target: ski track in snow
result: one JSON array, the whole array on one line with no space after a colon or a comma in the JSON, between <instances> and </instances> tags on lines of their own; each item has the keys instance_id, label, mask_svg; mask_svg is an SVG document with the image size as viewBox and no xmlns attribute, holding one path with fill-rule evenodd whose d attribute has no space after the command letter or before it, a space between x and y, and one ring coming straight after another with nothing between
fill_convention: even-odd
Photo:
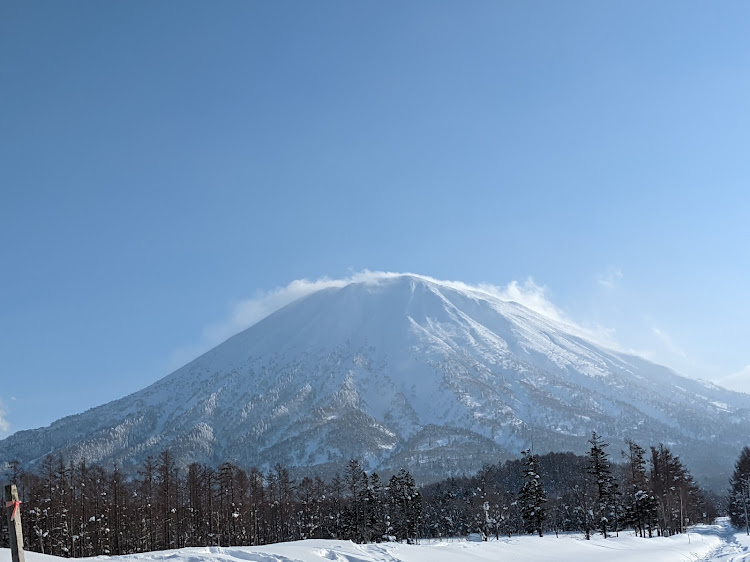
<instances>
[{"instance_id":1,"label":"ski track in snow","mask_svg":"<svg viewBox=\"0 0 750 562\"><path fill-rule=\"evenodd\" d=\"M750 538L742 531L735 531L724 518L714 525L702 525L691 528L688 533L671 537L638 538L631 532L622 532L619 537L603 538L594 535L588 542L580 534L548 535L541 539L534 536L522 536L484 542L470 542L462 539L425 541L418 545L387 543L358 545L348 541L314 539L253 547L202 547L119 556L89 558L88 561L125 562L404 562L478 562L500 560L521 562L750 562ZM62 562L61 558L26 552L26 562ZM0 562L10 560L10 549L0 549Z\"/></svg>"},{"instance_id":2,"label":"ski track in snow","mask_svg":"<svg viewBox=\"0 0 750 562\"><path fill-rule=\"evenodd\" d=\"M694 559L697 562L750 562L750 537L744 532L738 531L732 528L727 519L721 519L717 525L705 526L698 527L698 531L702 536L713 535L718 537L722 540L717 546L708 553L702 557Z\"/></svg>"}]
</instances>

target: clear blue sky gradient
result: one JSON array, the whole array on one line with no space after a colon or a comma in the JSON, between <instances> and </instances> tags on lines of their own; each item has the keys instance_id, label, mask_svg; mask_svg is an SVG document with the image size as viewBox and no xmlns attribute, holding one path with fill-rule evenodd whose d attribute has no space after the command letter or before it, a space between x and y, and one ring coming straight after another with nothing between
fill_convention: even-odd
<instances>
[{"instance_id":1,"label":"clear blue sky gradient","mask_svg":"<svg viewBox=\"0 0 750 562\"><path fill-rule=\"evenodd\" d=\"M716 379L750 366L750 220L750 2L655 2L334 2L16 1L0 4L0 420L0 435L42 425L141 388L172 370L176 351L200 343L204 329L230 315L232 303L301 278L344 277L362 269L417 272L443 279L502 284L533 277L554 304L580 324L606 327L623 347L641 350L689 375Z\"/></svg>"}]
</instances>

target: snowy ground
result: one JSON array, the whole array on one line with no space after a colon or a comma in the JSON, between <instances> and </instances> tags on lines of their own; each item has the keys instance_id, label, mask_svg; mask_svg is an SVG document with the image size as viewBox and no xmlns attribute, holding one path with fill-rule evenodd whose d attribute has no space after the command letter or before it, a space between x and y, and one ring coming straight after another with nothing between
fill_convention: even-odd
<instances>
[{"instance_id":1,"label":"snowy ground","mask_svg":"<svg viewBox=\"0 0 750 562\"><path fill-rule=\"evenodd\" d=\"M718 526L716 533L721 539L721 543L718 548L709 553L708 557L701 559L710 562L750 562L750 538L745 531L737 532L733 529L725 522L721 522L722 524ZM704 532L711 532L710 528L706 527Z\"/></svg>"},{"instance_id":2,"label":"snowy ground","mask_svg":"<svg viewBox=\"0 0 750 562\"><path fill-rule=\"evenodd\" d=\"M598 536L586 542L581 535L549 536L542 538L528 536L478 543L457 540L408 545L394 543L359 545L346 541L312 540L276 544L263 547L221 547L193 548L97 559L112 562L398 562L469 562L502 560L512 562L566 561L587 562L750 562L750 538L743 532L736 532L723 520L716 525L694 527L688 534L669 538L639 539L628 532L606 540ZM61 559L34 553L26 553L26 562L53 562ZM10 561L10 550L0 548L0 562Z\"/></svg>"}]
</instances>

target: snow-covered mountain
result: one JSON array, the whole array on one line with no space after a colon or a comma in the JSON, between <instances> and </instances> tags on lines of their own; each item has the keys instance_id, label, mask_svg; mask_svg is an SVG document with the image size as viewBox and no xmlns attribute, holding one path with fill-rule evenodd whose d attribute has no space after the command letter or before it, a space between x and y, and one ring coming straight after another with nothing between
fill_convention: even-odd
<instances>
[{"instance_id":1,"label":"snow-covered mountain","mask_svg":"<svg viewBox=\"0 0 750 562\"><path fill-rule=\"evenodd\" d=\"M283 465L326 469L356 457L369 467L384 470L405 466L424 479L473 471L483 464L514 456L533 443L534 451L563 450L583 451L593 429L613 443L610 451L616 461L624 438L630 437L643 445L667 443L697 475L723 484L741 447L750 440L750 397L681 376L662 366L597 345L569 326L483 291L413 275L394 275L317 291L290 304L150 386L127 397L61 420L45 428L19 432L0 442L0 459L37 462L49 453L131 467L169 447L182 465L195 461L215 464L229 459L246 466Z\"/></svg>"}]
</instances>

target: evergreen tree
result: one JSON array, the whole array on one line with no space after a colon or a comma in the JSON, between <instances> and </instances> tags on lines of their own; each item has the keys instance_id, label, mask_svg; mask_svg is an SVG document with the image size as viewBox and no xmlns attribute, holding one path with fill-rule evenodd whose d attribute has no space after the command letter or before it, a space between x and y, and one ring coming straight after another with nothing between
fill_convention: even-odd
<instances>
[{"instance_id":1,"label":"evergreen tree","mask_svg":"<svg viewBox=\"0 0 750 562\"><path fill-rule=\"evenodd\" d=\"M526 532L531 533L537 532L540 538L543 536L543 524L546 517L545 503L547 502L547 497L542 485L541 478L539 473L537 457L530 452L530 450L522 451L523 459L523 484L518 494L518 501Z\"/></svg>"},{"instance_id":2,"label":"evergreen tree","mask_svg":"<svg viewBox=\"0 0 750 562\"><path fill-rule=\"evenodd\" d=\"M592 432L592 436L589 442L591 446L588 453L588 473L592 477L596 492L596 503L595 520L602 535L606 539L608 530L617 529L614 520L617 507L618 493L618 487L612 473L608 455L604 449L609 445L603 442L596 432Z\"/></svg>"},{"instance_id":3,"label":"evergreen tree","mask_svg":"<svg viewBox=\"0 0 750 562\"><path fill-rule=\"evenodd\" d=\"M390 520L394 536L400 541L405 540L410 543L417 538L418 530L420 526L422 514L422 498L410 473L404 469L400 469L397 475L391 477L388 488L388 501L390 516Z\"/></svg>"},{"instance_id":4,"label":"evergreen tree","mask_svg":"<svg viewBox=\"0 0 750 562\"><path fill-rule=\"evenodd\" d=\"M682 532L685 520L692 512L694 520L698 520L697 503L701 496L698 491L688 471L677 457L665 446L661 444L657 447L651 447L651 486L653 494L658 503L658 516L659 530L662 535L670 536L675 533Z\"/></svg>"},{"instance_id":5,"label":"evergreen tree","mask_svg":"<svg viewBox=\"0 0 750 562\"><path fill-rule=\"evenodd\" d=\"M374 471L369 478L369 498L371 498L372 504L369 511L370 517L368 523L371 529L371 536L373 541L378 542L385 540L387 523L387 515L384 503L384 490L379 475Z\"/></svg>"},{"instance_id":6,"label":"evergreen tree","mask_svg":"<svg viewBox=\"0 0 750 562\"><path fill-rule=\"evenodd\" d=\"M302 539L308 539L314 536L316 528L316 520L315 515L316 501L313 478L308 477L304 477L297 487L297 495L299 504L297 514L297 522L299 529L299 534Z\"/></svg>"},{"instance_id":7,"label":"evergreen tree","mask_svg":"<svg viewBox=\"0 0 750 562\"><path fill-rule=\"evenodd\" d=\"M730 519L733 525L737 528L745 528L747 534L750 535L750 496L750 447L745 446L742 450L738 459L735 464L735 468L732 476L730 480L730 494L729 498L730 512Z\"/></svg>"},{"instance_id":8,"label":"evergreen tree","mask_svg":"<svg viewBox=\"0 0 750 562\"><path fill-rule=\"evenodd\" d=\"M338 473L334 475L329 486L329 495L330 499L328 508L329 514L328 531L331 538L337 539L342 538L342 531L344 515L344 491L345 485L340 475Z\"/></svg>"},{"instance_id":9,"label":"evergreen tree","mask_svg":"<svg viewBox=\"0 0 750 562\"><path fill-rule=\"evenodd\" d=\"M368 508L366 491L368 486L368 480L358 460L351 459L345 471L344 478L348 494L348 504L344 511L343 520L344 534L344 538L359 543L367 542L368 538L365 527L368 516L367 512Z\"/></svg>"},{"instance_id":10,"label":"evergreen tree","mask_svg":"<svg viewBox=\"0 0 750 562\"><path fill-rule=\"evenodd\" d=\"M626 494L624 510L625 524L632 526L638 535L644 537L648 531L648 537L652 537L652 526L656 523L657 511L657 501L650 491L646 468L645 455L646 451L636 443L627 438L628 452L626 456L628 461L625 482Z\"/></svg>"}]
</instances>

